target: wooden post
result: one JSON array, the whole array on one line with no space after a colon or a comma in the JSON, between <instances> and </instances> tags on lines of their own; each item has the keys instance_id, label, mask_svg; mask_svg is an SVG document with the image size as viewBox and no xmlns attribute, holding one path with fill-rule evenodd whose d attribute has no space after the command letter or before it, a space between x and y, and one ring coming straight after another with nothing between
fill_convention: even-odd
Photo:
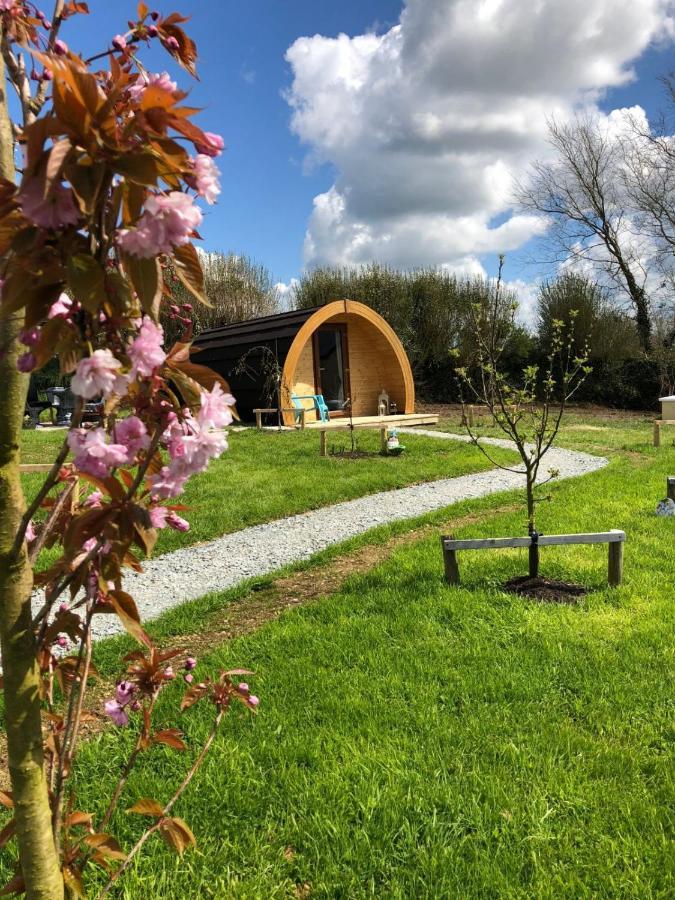
<instances>
[{"instance_id":1,"label":"wooden post","mask_svg":"<svg viewBox=\"0 0 675 900\"><path fill-rule=\"evenodd\" d=\"M653 446L657 448L660 447L660 431L661 423L658 419L654 421L653 440Z\"/></svg>"},{"instance_id":2,"label":"wooden post","mask_svg":"<svg viewBox=\"0 0 675 900\"><path fill-rule=\"evenodd\" d=\"M305 430L305 425L306 409L303 407L300 411L300 426L301 430Z\"/></svg>"},{"instance_id":3,"label":"wooden post","mask_svg":"<svg viewBox=\"0 0 675 900\"><path fill-rule=\"evenodd\" d=\"M320 454L323 458L327 456L327 433L325 429L320 431Z\"/></svg>"},{"instance_id":4,"label":"wooden post","mask_svg":"<svg viewBox=\"0 0 675 900\"><path fill-rule=\"evenodd\" d=\"M468 423L469 427L473 427L474 425L474 407L473 405L469 405L468 410Z\"/></svg>"},{"instance_id":5,"label":"wooden post","mask_svg":"<svg viewBox=\"0 0 675 900\"><path fill-rule=\"evenodd\" d=\"M615 587L621 584L623 572L623 553L624 545L623 541L608 543L608 583L610 587Z\"/></svg>"},{"instance_id":6,"label":"wooden post","mask_svg":"<svg viewBox=\"0 0 675 900\"><path fill-rule=\"evenodd\" d=\"M256 427L258 430L262 430L262 411L258 409L259 410L255 410L256 422Z\"/></svg>"},{"instance_id":7,"label":"wooden post","mask_svg":"<svg viewBox=\"0 0 675 900\"><path fill-rule=\"evenodd\" d=\"M445 578L447 583L453 585L460 585L460 576L456 552L455 550L446 549L443 538L441 538L444 558Z\"/></svg>"},{"instance_id":8,"label":"wooden post","mask_svg":"<svg viewBox=\"0 0 675 900\"><path fill-rule=\"evenodd\" d=\"M675 476L667 476L667 497L675 502Z\"/></svg>"},{"instance_id":9,"label":"wooden post","mask_svg":"<svg viewBox=\"0 0 675 900\"><path fill-rule=\"evenodd\" d=\"M385 426L380 429L381 439L381 452L386 455L387 449L387 427Z\"/></svg>"}]
</instances>

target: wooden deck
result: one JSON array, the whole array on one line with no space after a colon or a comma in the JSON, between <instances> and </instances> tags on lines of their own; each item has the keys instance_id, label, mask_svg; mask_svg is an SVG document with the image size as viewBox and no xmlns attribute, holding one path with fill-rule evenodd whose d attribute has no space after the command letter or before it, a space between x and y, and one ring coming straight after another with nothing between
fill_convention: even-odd
<instances>
[{"instance_id":1,"label":"wooden deck","mask_svg":"<svg viewBox=\"0 0 675 900\"><path fill-rule=\"evenodd\" d=\"M348 430L352 423L354 428L390 428L395 426L404 427L410 427L422 425L433 425L438 423L438 416L427 414L402 414L386 416L365 416L349 418L345 417L335 418L327 422L318 421L305 423L305 428L323 431Z\"/></svg>"},{"instance_id":2,"label":"wooden deck","mask_svg":"<svg viewBox=\"0 0 675 900\"><path fill-rule=\"evenodd\" d=\"M335 418L327 422L318 421L305 424L305 429L312 429L320 431L320 456L327 456L327 436L328 432L353 429L380 429L382 451L386 453L387 432L394 427L410 427L424 425L433 425L437 423L439 416L424 414L400 414L402 415L378 416L346 417Z\"/></svg>"}]
</instances>

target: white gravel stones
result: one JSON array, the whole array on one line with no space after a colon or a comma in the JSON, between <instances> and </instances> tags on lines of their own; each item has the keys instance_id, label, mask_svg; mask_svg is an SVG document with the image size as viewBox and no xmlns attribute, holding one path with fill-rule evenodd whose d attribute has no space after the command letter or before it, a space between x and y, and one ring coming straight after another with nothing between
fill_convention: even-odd
<instances>
[{"instance_id":1,"label":"white gravel stones","mask_svg":"<svg viewBox=\"0 0 675 900\"><path fill-rule=\"evenodd\" d=\"M150 619L173 607L211 592L221 591L234 586L249 578L270 573L286 565L307 559L320 550L381 525L418 516L465 500L522 487L524 483L522 474L494 469L489 471L426 483L374 494L241 530L201 545L192 546L146 561L143 573L128 573L125 578L125 586L135 599L143 619ZM568 450L554 449L549 451L543 462L542 478L546 478L548 468L559 469L559 479L580 476L604 467L608 463L606 459ZM115 616L97 616L95 620L94 635L99 637L122 631ZM469 437L444 432L415 430L416 434L441 439L468 441ZM511 449L513 445L504 440L486 438L484 442Z\"/></svg>"}]
</instances>

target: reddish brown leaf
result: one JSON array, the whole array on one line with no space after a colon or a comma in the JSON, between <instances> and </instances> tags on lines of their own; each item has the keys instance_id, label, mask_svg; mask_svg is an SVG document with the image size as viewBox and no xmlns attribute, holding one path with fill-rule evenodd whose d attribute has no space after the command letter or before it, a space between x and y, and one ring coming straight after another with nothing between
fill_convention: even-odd
<instances>
[{"instance_id":1,"label":"reddish brown leaf","mask_svg":"<svg viewBox=\"0 0 675 900\"><path fill-rule=\"evenodd\" d=\"M109 859L115 859L122 860L126 859L126 855L123 851L117 840L110 835L105 833L97 833L88 835L84 838L84 842L97 850L99 854Z\"/></svg>"},{"instance_id":2,"label":"reddish brown leaf","mask_svg":"<svg viewBox=\"0 0 675 900\"><path fill-rule=\"evenodd\" d=\"M0 790L0 803L8 808L13 808L14 806L13 796L11 792Z\"/></svg>"},{"instance_id":3,"label":"reddish brown leaf","mask_svg":"<svg viewBox=\"0 0 675 900\"><path fill-rule=\"evenodd\" d=\"M131 595L123 591L114 590L109 593L108 596L125 628L135 639L149 647L153 646L150 639L140 624L140 617L135 603Z\"/></svg>"},{"instance_id":4,"label":"reddish brown leaf","mask_svg":"<svg viewBox=\"0 0 675 900\"><path fill-rule=\"evenodd\" d=\"M152 737L153 742L164 744L174 749L183 751L187 749L186 745L182 739L182 733L177 729L166 729L155 733Z\"/></svg>"},{"instance_id":5,"label":"reddish brown leaf","mask_svg":"<svg viewBox=\"0 0 675 900\"><path fill-rule=\"evenodd\" d=\"M157 801L148 798L144 798L139 800L131 807L127 809L127 813L134 813L155 818L159 818L163 816L163 809Z\"/></svg>"},{"instance_id":6,"label":"reddish brown leaf","mask_svg":"<svg viewBox=\"0 0 675 900\"><path fill-rule=\"evenodd\" d=\"M164 820L160 827L160 832L166 843L180 855L181 855L188 846L196 846L196 840L191 830L185 821L177 817Z\"/></svg>"},{"instance_id":7,"label":"reddish brown leaf","mask_svg":"<svg viewBox=\"0 0 675 900\"><path fill-rule=\"evenodd\" d=\"M19 895L25 893L26 887L24 879L19 871L9 882L8 881L0 891L0 896L4 896L12 894Z\"/></svg>"},{"instance_id":8,"label":"reddish brown leaf","mask_svg":"<svg viewBox=\"0 0 675 900\"><path fill-rule=\"evenodd\" d=\"M177 275L186 288L202 303L208 306L212 306L204 294L204 276L197 252L193 244L189 243L175 248L173 255L174 267Z\"/></svg>"},{"instance_id":9,"label":"reddish brown leaf","mask_svg":"<svg viewBox=\"0 0 675 900\"><path fill-rule=\"evenodd\" d=\"M81 825L84 825L88 827L92 825L92 815L81 811L75 811L66 817L65 822L66 827L73 827Z\"/></svg>"}]
</instances>

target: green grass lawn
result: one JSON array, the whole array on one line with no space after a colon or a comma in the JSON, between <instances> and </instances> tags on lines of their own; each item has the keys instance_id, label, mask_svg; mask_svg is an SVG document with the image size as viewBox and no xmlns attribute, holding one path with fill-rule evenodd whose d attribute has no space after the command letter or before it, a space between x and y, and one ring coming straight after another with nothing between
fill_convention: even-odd
<instances>
[{"instance_id":1,"label":"green grass lawn","mask_svg":"<svg viewBox=\"0 0 675 900\"><path fill-rule=\"evenodd\" d=\"M389 490L415 483L477 472L491 466L477 449L460 444L411 435L402 436L407 451L399 457L379 455L379 432L363 431L358 434L358 448L377 454L371 457L353 460L319 456L319 435L315 432L260 432L250 429L230 433L230 449L203 474L191 479L181 500L187 507L191 530L185 534L167 529L162 532L155 552L160 554L252 525L383 490ZM66 432L45 430L25 431L21 457L24 463L44 463L53 458ZM44 477L38 474L22 475L27 496L34 496ZM346 446L350 437L339 432L328 445ZM514 454L504 450L501 459L516 459Z\"/></svg>"},{"instance_id":2,"label":"green grass lawn","mask_svg":"<svg viewBox=\"0 0 675 900\"><path fill-rule=\"evenodd\" d=\"M176 898L388 897L665 898L675 894L673 839L675 800L673 669L675 521L655 518L654 508L675 465L672 446L653 451L647 439L618 423L604 439L612 463L605 470L552 487L552 501L540 508L540 527L549 533L624 528L627 534L624 586L614 591L606 588L606 547L548 548L542 551L543 574L582 582L592 589L578 606L543 605L503 593L501 583L527 567L524 551L487 552L460 557L463 587L446 587L437 535L403 548L365 575L353 576L340 591L308 607L293 610L250 636L228 643L199 662L202 676L236 664L256 670L250 681L262 699L259 715L232 714L205 765L174 811L190 822L200 844L180 861L157 840L132 869L118 896ZM134 735L113 729L83 746L78 771L78 808L101 809L100 783L114 777ZM124 807L143 795L165 800L189 764L185 757L157 748L128 783ZM505 495L456 507L484 511L483 519L457 532L464 537L512 534L523 530L524 513L492 514ZM193 747L207 734L211 711L205 706L186 713L183 726ZM119 812L113 829L129 847L141 829L138 819ZM173 724L168 708L181 693L175 684L160 711ZM104 669L110 663L110 646L98 650ZM582 430L565 431L564 442L576 441ZM155 632L172 631L159 620ZM181 622L174 611L164 621Z\"/></svg>"}]
</instances>

